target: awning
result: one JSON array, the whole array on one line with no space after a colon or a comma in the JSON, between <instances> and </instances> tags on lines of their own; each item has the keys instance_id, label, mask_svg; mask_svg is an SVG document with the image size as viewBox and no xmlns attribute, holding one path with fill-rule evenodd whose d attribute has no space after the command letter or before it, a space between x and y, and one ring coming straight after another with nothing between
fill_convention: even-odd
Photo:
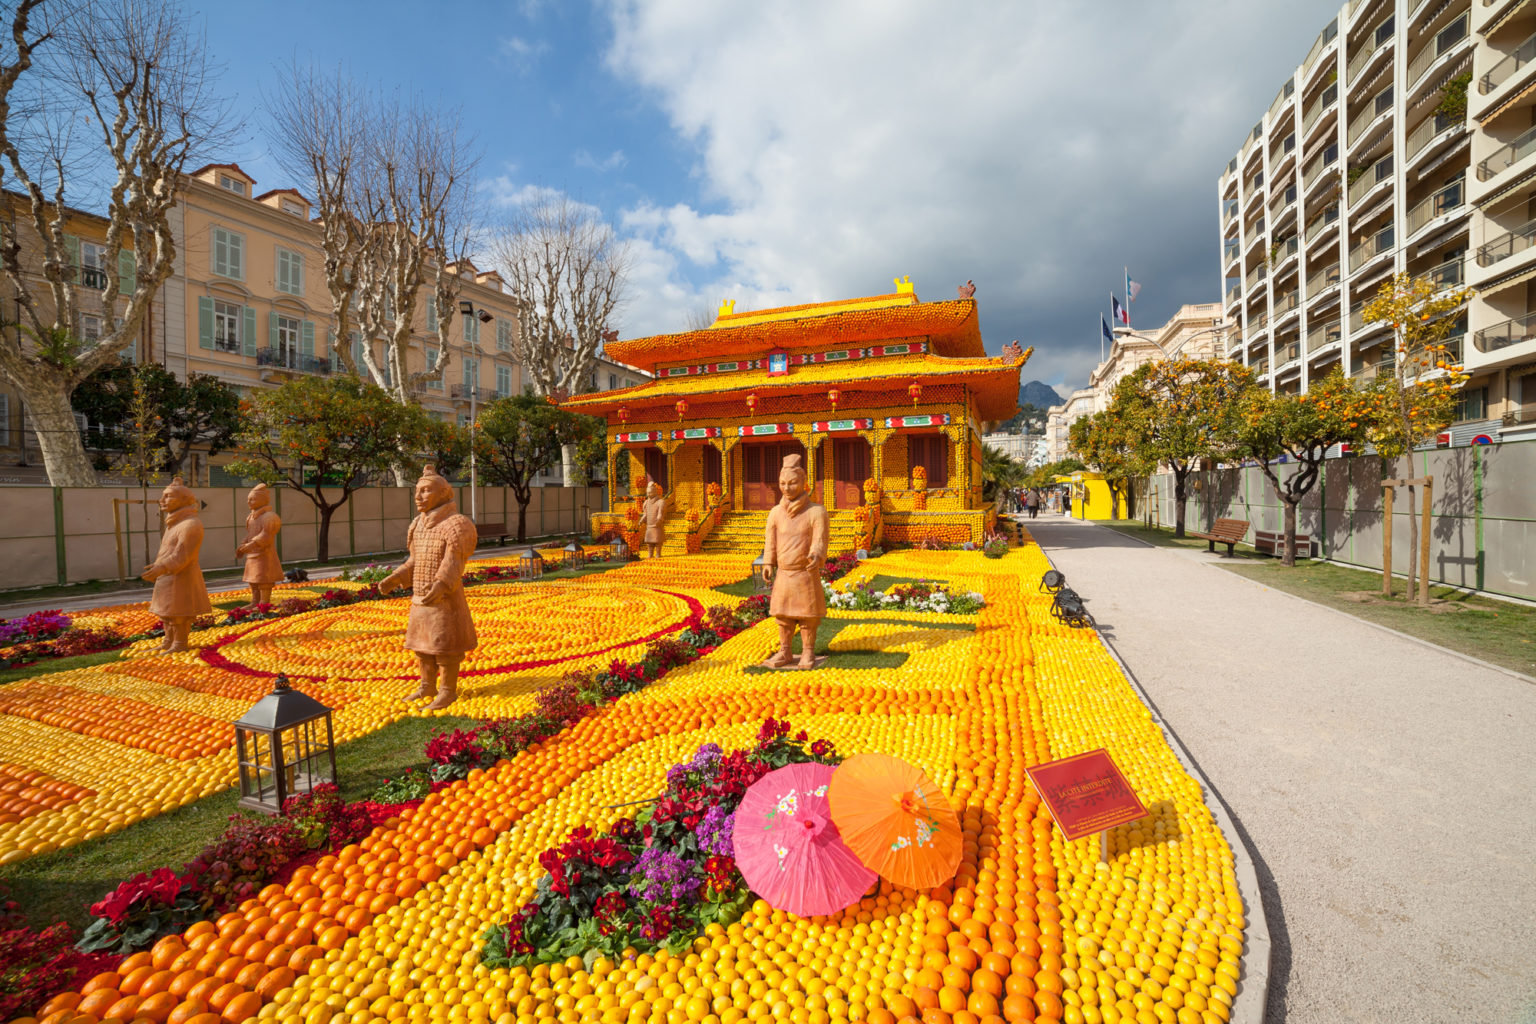
<instances>
[{"instance_id":1,"label":"awning","mask_svg":"<svg viewBox=\"0 0 1536 1024\"><path fill-rule=\"evenodd\" d=\"M1475 204L1486 213L1491 212L1492 208L1502 200L1530 185L1536 178L1536 169L1532 169L1498 189L1477 200Z\"/></svg>"},{"instance_id":2,"label":"awning","mask_svg":"<svg viewBox=\"0 0 1536 1024\"><path fill-rule=\"evenodd\" d=\"M1419 32L1422 34L1431 28L1435 21L1455 0L1442 0L1421 22Z\"/></svg>"},{"instance_id":3,"label":"awning","mask_svg":"<svg viewBox=\"0 0 1536 1024\"><path fill-rule=\"evenodd\" d=\"M1503 114L1514 108L1518 104L1536 91L1536 80L1534 80L1525 87L1509 97L1495 109L1479 118L1480 122L1486 127Z\"/></svg>"},{"instance_id":4,"label":"awning","mask_svg":"<svg viewBox=\"0 0 1536 1024\"><path fill-rule=\"evenodd\" d=\"M1418 98L1409 109L1410 113L1417 110L1427 103L1432 101L1438 104L1441 97L1441 90L1450 80L1469 68L1472 60L1473 49L1468 48L1459 58L1446 68L1432 86L1420 93Z\"/></svg>"},{"instance_id":5,"label":"awning","mask_svg":"<svg viewBox=\"0 0 1536 1024\"><path fill-rule=\"evenodd\" d=\"M1432 161L1415 171L1415 180L1422 180L1428 175L1454 158L1462 155L1463 148L1469 144L1471 136L1462 129L1463 133L1453 144L1447 147Z\"/></svg>"},{"instance_id":6,"label":"awning","mask_svg":"<svg viewBox=\"0 0 1536 1024\"><path fill-rule=\"evenodd\" d=\"M1536 264L1528 266L1492 280L1477 287L1479 295L1485 297L1494 293L1523 283L1536 277Z\"/></svg>"},{"instance_id":7,"label":"awning","mask_svg":"<svg viewBox=\"0 0 1536 1024\"><path fill-rule=\"evenodd\" d=\"M1501 13L1485 24L1480 31L1485 39L1495 33L1505 24L1527 7L1531 0L1516 0L1516 2L1510 5Z\"/></svg>"}]
</instances>

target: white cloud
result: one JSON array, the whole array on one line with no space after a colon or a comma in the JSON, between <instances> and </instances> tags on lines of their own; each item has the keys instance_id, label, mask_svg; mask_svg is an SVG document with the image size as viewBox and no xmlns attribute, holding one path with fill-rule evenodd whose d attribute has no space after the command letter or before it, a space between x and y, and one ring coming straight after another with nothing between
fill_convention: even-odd
<instances>
[{"instance_id":1,"label":"white cloud","mask_svg":"<svg viewBox=\"0 0 1536 1024\"><path fill-rule=\"evenodd\" d=\"M1081 381L1098 358L1096 314L1127 263L1145 288L1135 307L1138 324L1167 317L1180 304L1218 298L1215 179L1338 1L1277 5L1190 0L1072 4L1018 3L953 7L874 0L828 4L701 5L691 0L608 0L614 31L608 66L654 96L680 136L698 149L698 199L663 207L641 201L619 219L645 245L647 274L683 273L699 287L652 280L656 295L637 294L629 318L638 333L677 329L681 314L669 289L711 304L731 295L741 307L879 293L896 274L911 274L923 298L947 298L968 278L975 278L985 334L993 350L1014 336L1038 348L1026 376Z\"/></svg>"},{"instance_id":2,"label":"white cloud","mask_svg":"<svg viewBox=\"0 0 1536 1024\"><path fill-rule=\"evenodd\" d=\"M549 48L549 44L543 40L531 41L519 36L508 36L501 39L498 45L500 56L510 63L521 73L526 74L532 71L539 59Z\"/></svg>"},{"instance_id":3,"label":"white cloud","mask_svg":"<svg viewBox=\"0 0 1536 1024\"><path fill-rule=\"evenodd\" d=\"M596 159L583 147L577 150L573 157L575 166L600 172L605 172L622 168L629 162L622 149L614 150L609 156L601 160Z\"/></svg>"}]
</instances>

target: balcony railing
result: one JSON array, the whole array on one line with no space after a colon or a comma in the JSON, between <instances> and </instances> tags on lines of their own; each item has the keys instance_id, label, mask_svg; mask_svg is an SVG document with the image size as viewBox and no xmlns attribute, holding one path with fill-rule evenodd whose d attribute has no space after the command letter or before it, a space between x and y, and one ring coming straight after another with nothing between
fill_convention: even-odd
<instances>
[{"instance_id":1,"label":"balcony railing","mask_svg":"<svg viewBox=\"0 0 1536 1024\"><path fill-rule=\"evenodd\" d=\"M1310 187L1326 168L1337 162L1338 158L1338 146L1336 142L1326 147L1305 169L1303 178L1304 186Z\"/></svg>"},{"instance_id":2,"label":"balcony railing","mask_svg":"<svg viewBox=\"0 0 1536 1024\"><path fill-rule=\"evenodd\" d=\"M1338 83L1334 82L1325 88L1304 115L1303 134L1307 133L1322 114L1336 102L1339 94Z\"/></svg>"},{"instance_id":3,"label":"balcony railing","mask_svg":"<svg viewBox=\"0 0 1536 1024\"><path fill-rule=\"evenodd\" d=\"M1533 34L1480 78L1478 87L1481 94L1486 94L1492 91L1536 57L1536 34Z\"/></svg>"},{"instance_id":4,"label":"balcony railing","mask_svg":"<svg viewBox=\"0 0 1536 1024\"><path fill-rule=\"evenodd\" d=\"M1521 317L1508 320L1476 332L1473 337L1474 346L1479 352L1486 353L1493 352L1514 345L1536 340L1536 312L1530 312Z\"/></svg>"},{"instance_id":5,"label":"balcony railing","mask_svg":"<svg viewBox=\"0 0 1536 1024\"><path fill-rule=\"evenodd\" d=\"M1276 216L1295 202L1298 191L1296 185L1292 184L1276 197L1269 209L1271 217Z\"/></svg>"},{"instance_id":6,"label":"balcony railing","mask_svg":"<svg viewBox=\"0 0 1536 1024\"><path fill-rule=\"evenodd\" d=\"M1327 207L1323 212L1308 223L1306 231L1306 239L1308 243L1329 225L1337 222L1339 218L1339 208L1336 203Z\"/></svg>"},{"instance_id":7,"label":"balcony railing","mask_svg":"<svg viewBox=\"0 0 1536 1024\"><path fill-rule=\"evenodd\" d=\"M1395 169L1392 155L1388 154L1363 171L1349 187L1349 198L1352 206L1384 180L1389 179Z\"/></svg>"},{"instance_id":8,"label":"balcony railing","mask_svg":"<svg viewBox=\"0 0 1536 1024\"><path fill-rule=\"evenodd\" d=\"M1312 274L1307 281L1306 289L1309 299L1328 287L1338 284L1341 278L1340 265L1336 262Z\"/></svg>"},{"instance_id":9,"label":"balcony railing","mask_svg":"<svg viewBox=\"0 0 1536 1024\"><path fill-rule=\"evenodd\" d=\"M1229 263L1237 258L1240 252L1240 247L1238 241L1234 239L1230 239L1223 242L1223 264Z\"/></svg>"},{"instance_id":10,"label":"balcony railing","mask_svg":"<svg viewBox=\"0 0 1536 1024\"><path fill-rule=\"evenodd\" d=\"M1306 58L1303 63L1303 74L1304 78L1310 71L1324 48L1336 38L1338 33L1337 18L1322 30L1310 49Z\"/></svg>"},{"instance_id":11,"label":"balcony railing","mask_svg":"<svg viewBox=\"0 0 1536 1024\"><path fill-rule=\"evenodd\" d=\"M1367 303L1363 300L1354 303L1350 308L1350 331L1352 335L1357 335L1363 332L1375 332L1376 330L1389 328L1390 322L1383 320L1376 320L1368 323L1364 320L1363 311Z\"/></svg>"},{"instance_id":12,"label":"balcony railing","mask_svg":"<svg viewBox=\"0 0 1536 1024\"><path fill-rule=\"evenodd\" d=\"M1390 15L1373 31L1369 43L1360 50L1349 62L1346 80L1352 83L1359 71L1370 59L1377 52L1384 46L1391 42L1393 38L1392 26L1393 20Z\"/></svg>"},{"instance_id":13,"label":"balcony railing","mask_svg":"<svg viewBox=\"0 0 1536 1024\"><path fill-rule=\"evenodd\" d=\"M1309 354L1336 343L1342 339L1342 325L1340 321L1336 321L1316 327L1309 331L1307 337L1307 350Z\"/></svg>"},{"instance_id":14,"label":"balcony railing","mask_svg":"<svg viewBox=\"0 0 1536 1024\"><path fill-rule=\"evenodd\" d=\"M1405 141L1405 150L1406 158L1411 160L1424 150L1434 138L1456 127L1465 125L1465 115L1449 115L1437 113L1427 119L1409 133Z\"/></svg>"},{"instance_id":15,"label":"balcony railing","mask_svg":"<svg viewBox=\"0 0 1536 1024\"><path fill-rule=\"evenodd\" d=\"M1354 143L1366 127L1378 117L1393 109L1393 94L1390 85L1377 95L1350 123L1347 133L1347 140L1350 145Z\"/></svg>"},{"instance_id":16,"label":"balcony railing","mask_svg":"<svg viewBox=\"0 0 1536 1024\"><path fill-rule=\"evenodd\" d=\"M1465 201L1464 181L1457 180L1422 200L1409 210L1407 221L1407 227L1410 235L1434 219L1464 205Z\"/></svg>"},{"instance_id":17,"label":"balcony railing","mask_svg":"<svg viewBox=\"0 0 1536 1024\"><path fill-rule=\"evenodd\" d=\"M1247 276L1246 281L1246 289L1251 290L1257 286L1257 284L1265 279L1267 275L1267 264L1261 263L1254 267Z\"/></svg>"},{"instance_id":18,"label":"balcony railing","mask_svg":"<svg viewBox=\"0 0 1536 1024\"><path fill-rule=\"evenodd\" d=\"M1234 283L1225 291L1225 304L1230 305L1241 293L1241 283Z\"/></svg>"},{"instance_id":19,"label":"balcony railing","mask_svg":"<svg viewBox=\"0 0 1536 1024\"><path fill-rule=\"evenodd\" d=\"M1448 337L1441 342L1445 349L1440 359L1446 362L1459 364L1464 361L1465 333L1460 333Z\"/></svg>"},{"instance_id":20,"label":"balcony railing","mask_svg":"<svg viewBox=\"0 0 1536 1024\"><path fill-rule=\"evenodd\" d=\"M1291 342L1276 347L1276 365L1281 368L1299 360L1301 356L1301 346L1299 342Z\"/></svg>"},{"instance_id":21,"label":"balcony railing","mask_svg":"<svg viewBox=\"0 0 1536 1024\"><path fill-rule=\"evenodd\" d=\"M1223 224L1235 217L1238 211L1239 204L1236 198L1223 200L1221 211Z\"/></svg>"},{"instance_id":22,"label":"balcony railing","mask_svg":"<svg viewBox=\"0 0 1536 1024\"><path fill-rule=\"evenodd\" d=\"M1294 289L1283 296L1276 299L1273 309L1272 315L1277 318L1297 308L1298 304L1299 292Z\"/></svg>"},{"instance_id":23,"label":"balcony railing","mask_svg":"<svg viewBox=\"0 0 1536 1024\"><path fill-rule=\"evenodd\" d=\"M1269 360L1265 359L1248 364L1250 369L1257 377L1263 377L1269 373Z\"/></svg>"},{"instance_id":24,"label":"balcony railing","mask_svg":"<svg viewBox=\"0 0 1536 1024\"><path fill-rule=\"evenodd\" d=\"M1499 149L1478 165L1478 177L1482 182L1490 179L1536 150L1536 126L1527 130L1515 139Z\"/></svg>"},{"instance_id":25,"label":"balcony railing","mask_svg":"<svg viewBox=\"0 0 1536 1024\"><path fill-rule=\"evenodd\" d=\"M1461 287L1464 283L1465 275L1465 263L1462 257L1457 256L1429 270L1422 275L1433 283L1437 291Z\"/></svg>"},{"instance_id":26,"label":"balcony railing","mask_svg":"<svg viewBox=\"0 0 1536 1024\"><path fill-rule=\"evenodd\" d=\"M1293 80L1288 80L1282 87L1269 109L1269 113L1272 118L1276 115L1284 103L1294 94L1295 86Z\"/></svg>"},{"instance_id":27,"label":"balcony railing","mask_svg":"<svg viewBox=\"0 0 1536 1024\"><path fill-rule=\"evenodd\" d=\"M1390 251L1394 243L1394 227L1388 226L1366 241L1351 250L1349 256L1351 273L1358 269L1360 265L1377 256Z\"/></svg>"},{"instance_id":28,"label":"balcony railing","mask_svg":"<svg viewBox=\"0 0 1536 1024\"><path fill-rule=\"evenodd\" d=\"M1296 139L1295 133L1291 132L1274 147L1271 152L1271 162L1276 165L1287 155L1295 151Z\"/></svg>"},{"instance_id":29,"label":"balcony railing","mask_svg":"<svg viewBox=\"0 0 1536 1024\"><path fill-rule=\"evenodd\" d=\"M1260 240L1264 234L1266 229L1266 223L1265 218L1261 217L1245 228L1245 232L1250 246L1256 241Z\"/></svg>"},{"instance_id":30,"label":"balcony railing","mask_svg":"<svg viewBox=\"0 0 1536 1024\"><path fill-rule=\"evenodd\" d=\"M1436 33L1434 40L1409 64L1406 81L1411 84L1416 83L1438 59L1464 40L1468 34L1470 12L1465 12L1445 28Z\"/></svg>"},{"instance_id":31,"label":"balcony railing","mask_svg":"<svg viewBox=\"0 0 1536 1024\"><path fill-rule=\"evenodd\" d=\"M1496 238L1480 247L1477 256L1479 266L1486 267L1494 265L1530 247L1536 237L1536 219L1532 219L1520 227Z\"/></svg>"},{"instance_id":32,"label":"balcony railing","mask_svg":"<svg viewBox=\"0 0 1536 1024\"><path fill-rule=\"evenodd\" d=\"M478 402L490 402L498 395L494 388L484 388L469 386L461 384L453 384L450 389L450 398L468 400L473 397Z\"/></svg>"},{"instance_id":33,"label":"balcony railing","mask_svg":"<svg viewBox=\"0 0 1536 1024\"><path fill-rule=\"evenodd\" d=\"M328 358L302 354L291 349L269 346L257 350L258 366L292 370L298 372L322 375L328 375L332 372L333 364Z\"/></svg>"}]
</instances>

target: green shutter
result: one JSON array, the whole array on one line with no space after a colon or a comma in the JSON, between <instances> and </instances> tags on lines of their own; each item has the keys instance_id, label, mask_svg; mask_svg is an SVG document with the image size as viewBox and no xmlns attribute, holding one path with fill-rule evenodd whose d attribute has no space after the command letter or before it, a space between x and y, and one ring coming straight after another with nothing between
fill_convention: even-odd
<instances>
[{"instance_id":1,"label":"green shutter","mask_svg":"<svg viewBox=\"0 0 1536 1024\"><path fill-rule=\"evenodd\" d=\"M276 289L285 292L290 291L289 280L289 269L287 252L279 247L276 251Z\"/></svg>"},{"instance_id":2,"label":"green shutter","mask_svg":"<svg viewBox=\"0 0 1536 1024\"><path fill-rule=\"evenodd\" d=\"M214 301L211 297L201 296L198 300L199 347L205 349L214 349Z\"/></svg>"},{"instance_id":3,"label":"green shutter","mask_svg":"<svg viewBox=\"0 0 1536 1024\"><path fill-rule=\"evenodd\" d=\"M290 281L294 294L302 295L304 291L304 259L302 253L290 253Z\"/></svg>"},{"instance_id":4,"label":"green shutter","mask_svg":"<svg viewBox=\"0 0 1536 1024\"><path fill-rule=\"evenodd\" d=\"M438 325L437 320L436 302L434 296L429 296L427 302L427 311L426 328L428 333L436 333Z\"/></svg>"},{"instance_id":5,"label":"green shutter","mask_svg":"<svg viewBox=\"0 0 1536 1024\"><path fill-rule=\"evenodd\" d=\"M229 263L228 240L227 234L223 229L215 227L212 231L212 273L221 276L230 276Z\"/></svg>"},{"instance_id":6,"label":"green shutter","mask_svg":"<svg viewBox=\"0 0 1536 1024\"><path fill-rule=\"evenodd\" d=\"M120 281L120 293L131 294L136 288L136 258L134 252L130 250L121 250L118 255L118 270Z\"/></svg>"},{"instance_id":7,"label":"green shutter","mask_svg":"<svg viewBox=\"0 0 1536 1024\"><path fill-rule=\"evenodd\" d=\"M311 357L315 355L314 348L315 334L313 321L306 320L302 322L300 348L301 355Z\"/></svg>"},{"instance_id":8,"label":"green shutter","mask_svg":"<svg viewBox=\"0 0 1536 1024\"><path fill-rule=\"evenodd\" d=\"M81 258L81 251L80 240L77 236L65 235L65 252L69 265L70 270L66 275L66 279L72 281L78 281L78 276L76 272L80 266Z\"/></svg>"},{"instance_id":9,"label":"green shutter","mask_svg":"<svg viewBox=\"0 0 1536 1024\"><path fill-rule=\"evenodd\" d=\"M257 330L257 317L256 310L252 307L246 306L244 310L244 329L242 333L242 342L243 354L248 357L256 358L257 352L256 334Z\"/></svg>"},{"instance_id":10,"label":"green shutter","mask_svg":"<svg viewBox=\"0 0 1536 1024\"><path fill-rule=\"evenodd\" d=\"M275 312L269 312L269 349L275 351L278 347L278 314Z\"/></svg>"}]
</instances>

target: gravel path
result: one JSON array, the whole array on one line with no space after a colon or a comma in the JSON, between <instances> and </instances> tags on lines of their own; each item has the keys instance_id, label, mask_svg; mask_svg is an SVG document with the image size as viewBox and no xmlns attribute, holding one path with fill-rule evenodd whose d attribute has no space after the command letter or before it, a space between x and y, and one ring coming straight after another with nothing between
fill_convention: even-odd
<instances>
[{"instance_id":1,"label":"gravel path","mask_svg":"<svg viewBox=\"0 0 1536 1024\"><path fill-rule=\"evenodd\" d=\"M1108 529L1051 516L1026 524L1072 586L1232 812L1257 871L1273 945L1268 1022L1536 1022L1536 685L1220 570L1205 552L1151 547Z\"/></svg>"}]
</instances>

